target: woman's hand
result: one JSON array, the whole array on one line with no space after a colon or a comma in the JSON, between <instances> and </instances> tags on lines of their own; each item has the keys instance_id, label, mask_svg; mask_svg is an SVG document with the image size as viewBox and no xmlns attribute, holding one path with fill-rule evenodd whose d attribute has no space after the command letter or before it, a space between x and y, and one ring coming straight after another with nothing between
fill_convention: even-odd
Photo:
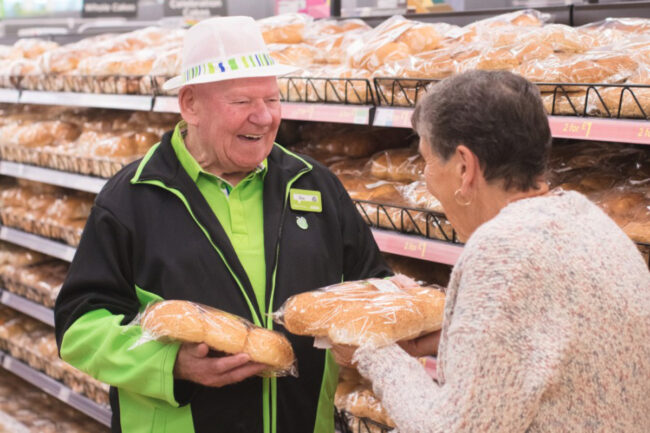
<instances>
[{"instance_id":1,"label":"woman's hand","mask_svg":"<svg viewBox=\"0 0 650 433\"><path fill-rule=\"evenodd\" d=\"M238 382L264 371L268 366L250 361L250 357L245 353L222 357L208 357L209 347L203 343L197 344L183 343L179 350L174 368L174 378L188 380L205 386L220 387Z\"/></svg>"},{"instance_id":2,"label":"woman's hand","mask_svg":"<svg viewBox=\"0 0 650 433\"><path fill-rule=\"evenodd\" d=\"M333 345L331 349L330 349L337 363L341 366L354 368L352 360L355 352L357 348L356 346L342 345Z\"/></svg>"},{"instance_id":3,"label":"woman's hand","mask_svg":"<svg viewBox=\"0 0 650 433\"><path fill-rule=\"evenodd\" d=\"M403 349L413 357L432 356L437 355L441 331L439 330L419 337L412 340L404 341L398 343Z\"/></svg>"}]
</instances>

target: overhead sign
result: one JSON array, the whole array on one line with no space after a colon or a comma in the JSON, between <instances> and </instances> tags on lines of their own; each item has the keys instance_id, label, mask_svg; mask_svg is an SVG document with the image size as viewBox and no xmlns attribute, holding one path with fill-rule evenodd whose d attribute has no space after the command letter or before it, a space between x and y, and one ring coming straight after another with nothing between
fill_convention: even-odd
<instances>
[{"instance_id":1,"label":"overhead sign","mask_svg":"<svg viewBox=\"0 0 650 433\"><path fill-rule=\"evenodd\" d=\"M182 16L186 18L192 18L201 19L219 15L227 15L226 7L227 3L226 0L165 0L164 13L165 16Z\"/></svg>"},{"instance_id":2,"label":"overhead sign","mask_svg":"<svg viewBox=\"0 0 650 433\"><path fill-rule=\"evenodd\" d=\"M109 17L121 17L132 18L137 16L137 0L84 0L82 10L82 17L86 18Z\"/></svg>"},{"instance_id":3,"label":"overhead sign","mask_svg":"<svg viewBox=\"0 0 650 433\"><path fill-rule=\"evenodd\" d=\"M291 13L296 13L296 12L308 14L316 18L320 18L329 17L331 8L330 0L276 0L276 14Z\"/></svg>"}]
</instances>

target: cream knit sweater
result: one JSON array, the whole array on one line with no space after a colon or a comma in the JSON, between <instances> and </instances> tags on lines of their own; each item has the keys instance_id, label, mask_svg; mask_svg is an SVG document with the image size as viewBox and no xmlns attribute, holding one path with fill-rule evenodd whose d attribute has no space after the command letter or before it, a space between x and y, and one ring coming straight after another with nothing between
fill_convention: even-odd
<instances>
[{"instance_id":1,"label":"cream knit sweater","mask_svg":"<svg viewBox=\"0 0 650 433\"><path fill-rule=\"evenodd\" d=\"M355 355L359 371L373 382L374 389L395 422L400 433L461 432L484 433L562 432L581 433L650 433L650 274L636 247L602 211L578 193L567 192L518 201L509 205L472 235L453 271L449 286L438 359L438 383L432 381L418 362L394 344L380 349L359 348Z\"/></svg>"}]
</instances>

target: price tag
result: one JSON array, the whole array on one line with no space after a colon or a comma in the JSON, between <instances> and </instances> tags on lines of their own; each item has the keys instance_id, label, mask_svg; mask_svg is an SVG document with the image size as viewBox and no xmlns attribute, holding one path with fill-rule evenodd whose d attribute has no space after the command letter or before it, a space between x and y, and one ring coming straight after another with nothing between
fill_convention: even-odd
<instances>
[{"instance_id":1,"label":"price tag","mask_svg":"<svg viewBox=\"0 0 650 433\"><path fill-rule=\"evenodd\" d=\"M61 386L57 394L57 398L62 401L67 403L68 402L70 397L71 391L69 388Z\"/></svg>"},{"instance_id":2,"label":"price tag","mask_svg":"<svg viewBox=\"0 0 650 433\"><path fill-rule=\"evenodd\" d=\"M13 359L11 357L7 356L8 357L5 357L2 364L5 369L10 370L11 368Z\"/></svg>"},{"instance_id":3,"label":"price tag","mask_svg":"<svg viewBox=\"0 0 650 433\"><path fill-rule=\"evenodd\" d=\"M11 295L9 292L5 291L3 291L0 300L3 304L8 304L10 300L11 296Z\"/></svg>"},{"instance_id":4,"label":"price tag","mask_svg":"<svg viewBox=\"0 0 650 433\"><path fill-rule=\"evenodd\" d=\"M640 138L650 138L650 127L639 127L638 130L637 137Z\"/></svg>"},{"instance_id":5,"label":"price tag","mask_svg":"<svg viewBox=\"0 0 650 433\"><path fill-rule=\"evenodd\" d=\"M415 257L418 255L422 258L424 258L426 252L427 246L426 242L422 241L405 241L404 244L403 249L406 254L411 257Z\"/></svg>"},{"instance_id":6,"label":"price tag","mask_svg":"<svg viewBox=\"0 0 650 433\"><path fill-rule=\"evenodd\" d=\"M562 133L568 136L579 138L589 138L592 126L592 122L590 121L574 122L568 121L563 123Z\"/></svg>"}]
</instances>

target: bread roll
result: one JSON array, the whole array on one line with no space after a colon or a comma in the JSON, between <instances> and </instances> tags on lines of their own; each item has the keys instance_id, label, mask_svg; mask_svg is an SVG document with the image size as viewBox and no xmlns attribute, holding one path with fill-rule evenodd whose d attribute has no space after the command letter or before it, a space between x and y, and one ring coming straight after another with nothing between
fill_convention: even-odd
<instances>
[{"instance_id":1,"label":"bread roll","mask_svg":"<svg viewBox=\"0 0 650 433\"><path fill-rule=\"evenodd\" d=\"M144 313L141 322L141 326L148 331L157 336L164 336L183 341L195 343L205 342L205 329L203 316L197 305L184 301L164 301L152 305L147 308Z\"/></svg>"},{"instance_id":2,"label":"bread roll","mask_svg":"<svg viewBox=\"0 0 650 433\"><path fill-rule=\"evenodd\" d=\"M397 38L396 42L401 42L405 43L413 54L434 50L440 46L442 40L441 36L432 24L418 24L403 33Z\"/></svg>"},{"instance_id":3,"label":"bread roll","mask_svg":"<svg viewBox=\"0 0 650 433\"><path fill-rule=\"evenodd\" d=\"M148 307L143 314L141 321L141 327L157 337L168 337L175 340L194 343L205 343L214 350L231 354L247 353L253 361L268 364L271 368L271 372L281 373L291 371L295 359L291 345L282 334L255 326L241 318L226 312L187 301L177 300L169 300L155 303Z\"/></svg>"},{"instance_id":4,"label":"bread roll","mask_svg":"<svg viewBox=\"0 0 650 433\"><path fill-rule=\"evenodd\" d=\"M294 361L294 356L292 348L290 344L286 338L280 334L263 328L255 327L248 332L247 340L243 352L247 353L253 361L268 365L280 370L286 370L290 369Z\"/></svg>"},{"instance_id":5,"label":"bread roll","mask_svg":"<svg viewBox=\"0 0 650 433\"><path fill-rule=\"evenodd\" d=\"M286 329L294 334L318 337L327 337L336 344L363 345L381 346L392 342L411 339L423 334L440 329L444 307L444 293L431 288L421 287L411 280L402 276L397 276L387 280L373 279L343 283L325 288L319 291L306 292L289 298L277 318L282 320Z\"/></svg>"},{"instance_id":6,"label":"bread roll","mask_svg":"<svg viewBox=\"0 0 650 433\"><path fill-rule=\"evenodd\" d=\"M371 165L370 169L373 176L379 179L407 182L415 181L421 178L424 167L424 161L418 153L416 149L405 148L387 150L377 154L371 159Z\"/></svg>"}]
</instances>

